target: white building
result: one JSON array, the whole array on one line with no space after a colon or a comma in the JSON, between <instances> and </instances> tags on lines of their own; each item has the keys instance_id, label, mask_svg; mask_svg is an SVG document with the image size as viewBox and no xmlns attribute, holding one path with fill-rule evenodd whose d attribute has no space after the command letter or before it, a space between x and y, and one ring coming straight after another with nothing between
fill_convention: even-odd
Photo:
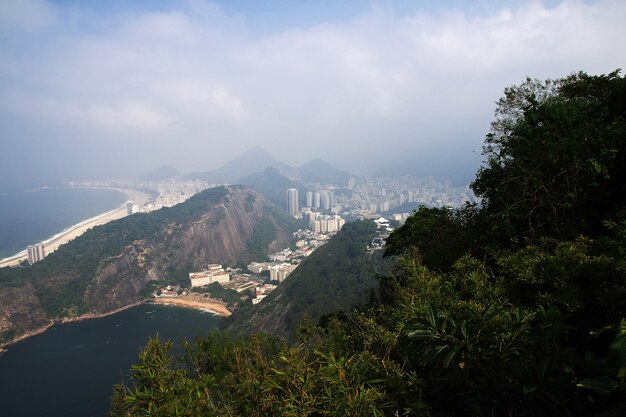
<instances>
[{"instance_id":1,"label":"white building","mask_svg":"<svg viewBox=\"0 0 626 417\"><path fill-rule=\"evenodd\" d=\"M28 258L28 263L31 265L36 262L41 260L46 256L45 252L45 248L43 243L39 243L34 245L28 246L27 250Z\"/></svg>"},{"instance_id":2,"label":"white building","mask_svg":"<svg viewBox=\"0 0 626 417\"><path fill-rule=\"evenodd\" d=\"M191 287L198 287L208 285L214 282L225 283L230 281L230 274L222 269L222 265L216 264L209 264L206 270L201 271L197 272L193 272L189 273L189 278L191 282Z\"/></svg>"},{"instance_id":3,"label":"white building","mask_svg":"<svg viewBox=\"0 0 626 417\"><path fill-rule=\"evenodd\" d=\"M298 190L294 188L290 188L286 190L287 200L287 211L290 215L294 216L298 216L299 212L298 203Z\"/></svg>"},{"instance_id":4,"label":"white building","mask_svg":"<svg viewBox=\"0 0 626 417\"><path fill-rule=\"evenodd\" d=\"M282 283L288 275L297 267L291 264L285 263L284 263L270 267L270 280L276 280Z\"/></svg>"},{"instance_id":5,"label":"white building","mask_svg":"<svg viewBox=\"0 0 626 417\"><path fill-rule=\"evenodd\" d=\"M132 202L128 202L126 203L127 215L129 215L134 214L139 212L139 205Z\"/></svg>"},{"instance_id":6,"label":"white building","mask_svg":"<svg viewBox=\"0 0 626 417\"><path fill-rule=\"evenodd\" d=\"M313 197L314 199L313 203L315 208L319 208L321 204L321 196L319 192L315 192Z\"/></svg>"},{"instance_id":7,"label":"white building","mask_svg":"<svg viewBox=\"0 0 626 417\"><path fill-rule=\"evenodd\" d=\"M321 195L321 206L323 210L329 210L331 205L330 196L331 195L327 192L323 192Z\"/></svg>"},{"instance_id":8,"label":"white building","mask_svg":"<svg viewBox=\"0 0 626 417\"><path fill-rule=\"evenodd\" d=\"M262 271L267 269L267 265L264 263L252 262L251 264L247 265L247 269L251 272L255 274L260 274Z\"/></svg>"}]
</instances>

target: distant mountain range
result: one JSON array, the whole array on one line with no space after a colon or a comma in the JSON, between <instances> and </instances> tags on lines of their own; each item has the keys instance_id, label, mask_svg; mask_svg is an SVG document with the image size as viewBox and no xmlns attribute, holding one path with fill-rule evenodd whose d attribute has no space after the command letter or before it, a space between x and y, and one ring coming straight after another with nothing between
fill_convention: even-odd
<instances>
[{"instance_id":1,"label":"distant mountain range","mask_svg":"<svg viewBox=\"0 0 626 417\"><path fill-rule=\"evenodd\" d=\"M203 180L218 184L229 184L240 183L252 174L263 172L269 167L273 168L280 174L291 180L303 183L319 183L325 185L331 184L339 186L346 186L352 174L338 169L320 159L314 159L299 167L292 167L277 160L263 148L255 147L217 169L209 171L189 173L185 178L193 180Z\"/></svg>"}]
</instances>

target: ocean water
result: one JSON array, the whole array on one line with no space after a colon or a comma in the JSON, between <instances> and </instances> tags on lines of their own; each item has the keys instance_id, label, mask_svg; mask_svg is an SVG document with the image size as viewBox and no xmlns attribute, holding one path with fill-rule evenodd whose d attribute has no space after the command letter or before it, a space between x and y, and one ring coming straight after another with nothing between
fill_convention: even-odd
<instances>
[{"instance_id":1,"label":"ocean water","mask_svg":"<svg viewBox=\"0 0 626 417\"><path fill-rule=\"evenodd\" d=\"M79 222L116 208L123 204L127 199L125 195L115 190L103 189L73 188L49 188L5 194L0 195L0 259L13 255L25 249L29 245L46 239Z\"/></svg>"},{"instance_id":2,"label":"ocean water","mask_svg":"<svg viewBox=\"0 0 626 417\"><path fill-rule=\"evenodd\" d=\"M201 311L172 306L145 304L106 317L54 326L47 331L11 346L0 358L0 415L15 417L105 417L108 411L114 384L127 381L131 365L138 362L139 349L146 344L149 337L158 333L159 337L179 342L185 338L191 340L195 335L202 336L219 325L221 318Z\"/></svg>"}]
</instances>

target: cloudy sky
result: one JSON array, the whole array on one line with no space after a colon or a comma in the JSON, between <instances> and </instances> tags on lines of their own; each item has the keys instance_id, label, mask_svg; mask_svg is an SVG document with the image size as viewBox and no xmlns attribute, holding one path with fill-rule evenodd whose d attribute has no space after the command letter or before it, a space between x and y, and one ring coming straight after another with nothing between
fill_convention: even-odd
<instances>
[{"instance_id":1,"label":"cloudy sky","mask_svg":"<svg viewBox=\"0 0 626 417\"><path fill-rule=\"evenodd\" d=\"M132 177L162 164L173 165L183 172L213 169L252 147L261 146L286 163L297 165L319 157L341 168L358 172L392 166L422 174L470 179L480 163L480 148L493 116L494 104L506 86L522 82L525 77L556 78L580 70L599 75L626 66L626 2L622 0L592 1L330 1L166 1L3 0L0 9L0 186L71 179Z\"/></svg>"}]
</instances>

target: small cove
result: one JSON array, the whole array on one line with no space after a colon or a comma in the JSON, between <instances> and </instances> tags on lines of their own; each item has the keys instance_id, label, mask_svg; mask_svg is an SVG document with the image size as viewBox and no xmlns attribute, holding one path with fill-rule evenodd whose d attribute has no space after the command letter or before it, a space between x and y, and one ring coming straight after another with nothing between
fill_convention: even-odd
<instances>
[{"instance_id":1,"label":"small cove","mask_svg":"<svg viewBox=\"0 0 626 417\"><path fill-rule=\"evenodd\" d=\"M131 365L137 362L140 348L147 343L148 338L157 334L164 339L171 339L177 344L185 338L190 340L195 336L203 336L218 327L221 317L197 310L165 305L143 304L106 317L56 325L41 334L34 336L9 347L0 357L0 403L2 407L2 415L17 417L26 416L69 417L106 416L114 384L127 381Z\"/></svg>"}]
</instances>

